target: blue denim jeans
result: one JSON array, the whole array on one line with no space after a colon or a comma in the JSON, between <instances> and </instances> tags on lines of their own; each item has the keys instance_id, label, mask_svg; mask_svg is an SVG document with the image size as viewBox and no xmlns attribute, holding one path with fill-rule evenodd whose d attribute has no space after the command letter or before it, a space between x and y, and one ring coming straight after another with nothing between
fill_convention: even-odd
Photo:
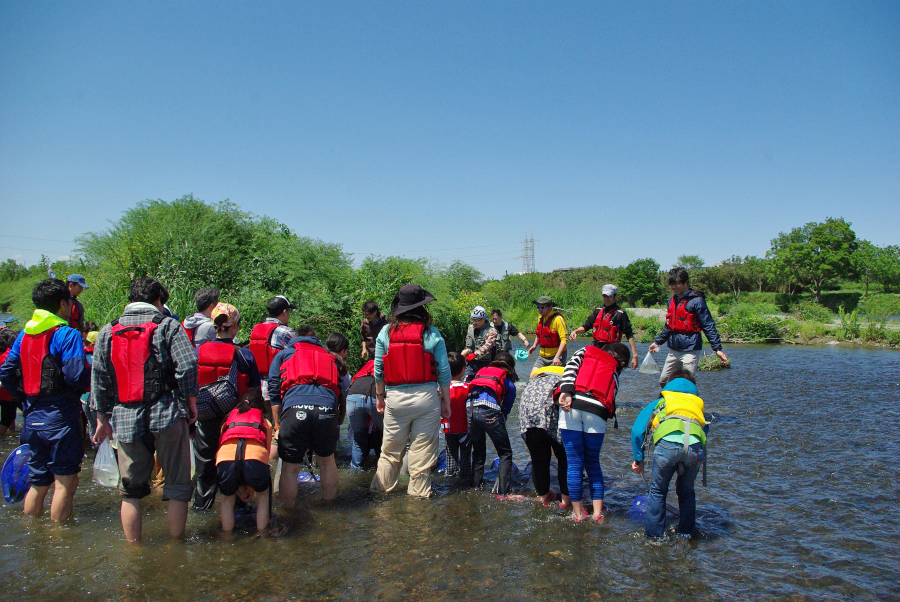
<instances>
[{"instance_id":1,"label":"blue denim jeans","mask_svg":"<svg viewBox=\"0 0 900 602\"><path fill-rule=\"evenodd\" d=\"M671 478L678 473L681 466L682 473L676 475L676 490L679 507L679 522L675 533L689 536L693 533L696 516L694 482L704 459L705 453L700 443L689 446L686 459L683 444L662 440L656 445L653 455L653 463L645 522L645 534L649 537L661 537L664 533L666 518L666 499Z\"/></svg>"},{"instance_id":2,"label":"blue denim jeans","mask_svg":"<svg viewBox=\"0 0 900 602\"><path fill-rule=\"evenodd\" d=\"M512 450L505 422L506 418L500 410L489 407L471 405L467 408L469 420L469 444L472 450L472 473L471 486L480 488L483 478L486 456L486 437L490 437L499 456L498 476L493 489L492 493L506 495L509 491L511 483L512 461Z\"/></svg>"},{"instance_id":3,"label":"blue denim jeans","mask_svg":"<svg viewBox=\"0 0 900 602\"><path fill-rule=\"evenodd\" d=\"M383 431L383 419L384 415L378 412L375 407L375 398L357 394L347 395L346 406L350 429L352 434L351 469L361 469L368 455L369 447L370 425L367 424L367 418L371 418L371 427Z\"/></svg>"}]
</instances>

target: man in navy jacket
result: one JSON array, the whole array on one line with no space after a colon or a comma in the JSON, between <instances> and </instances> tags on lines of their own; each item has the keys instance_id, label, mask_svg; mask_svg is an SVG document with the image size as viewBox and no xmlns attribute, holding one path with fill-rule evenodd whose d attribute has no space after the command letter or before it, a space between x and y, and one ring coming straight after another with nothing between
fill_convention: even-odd
<instances>
[{"instance_id":1,"label":"man in navy jacket","mask_svg":"<svg viewBox=\"0 0 900 602\"><path fill-rule=\"evenodd\" d=\"M660 387L664 386L674 374L684 369L693 375L696 368L699 352L702 347L701 331L705 334L712 348L723 364L727 364L728 359L722 348L720 338L702 292L690 288L688 274L683 267L670 269L668 276L668 285L673 294L669 302L666 318L666 325L650 346L649 351L654 354L662 343L668 341L669 353L660 375Z\"/></svg>"}]
</instances>

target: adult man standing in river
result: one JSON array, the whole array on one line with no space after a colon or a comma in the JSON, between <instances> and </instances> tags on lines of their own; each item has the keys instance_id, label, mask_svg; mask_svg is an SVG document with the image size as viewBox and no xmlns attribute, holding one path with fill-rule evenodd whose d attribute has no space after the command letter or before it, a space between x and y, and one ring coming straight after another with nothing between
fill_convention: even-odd
<instances>
[{"instance_id":1,"label":"adult man standing in river","mask_svg":"<svg viewBox=\"0 0 900 602\"><path fill-rule=\"evenodd\" d=\"M193 491L190 470L189 424L197 420L196 397L198 389L197 356L187 335L178 321L163 314L163 307L170 295L164 286L154 278L139 278L131 284L128 303L121 317L101 329L96 342L93 361L91 409L97 411L97 428L93 441L98 445L114 431L118 442L118 461L120 472L121 520L127 541L140 541L142 532L141 499L152 493L149 482L156 452L165 477L162 500L168 501L167 514L170 537L177 538L183 535L190 501ZM144 358L144 362L135 362L135 358Z\"/></svg>"},{"instance_id":2,"label":"adult man standing in river","mask_svg":"<svg viewBox=\"0 0 900 602\"><path fill-rule=\"evenodd\" d=\"M688 273L682 266L670 270L668 276L668 285L673 294L669 302L664 328L649 347L651 353L656 352L662 343L668 341L669 353L660 375L660 388L664 386L672 376L683 369L694 375L699 353L702 347L701 331L705 333L708 341L723 364L728 364L728 359L722 348L720 338L702 292L690 288Z\"/></svg>"}]
</instances>

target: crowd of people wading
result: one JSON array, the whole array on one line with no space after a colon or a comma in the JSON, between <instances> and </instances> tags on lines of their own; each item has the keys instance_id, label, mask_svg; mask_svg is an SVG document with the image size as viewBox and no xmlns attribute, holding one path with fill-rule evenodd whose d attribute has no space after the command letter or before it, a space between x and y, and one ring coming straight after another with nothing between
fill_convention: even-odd
<instances>
[{"instance_id":1,"label":"crowd of people wading","mask_svg":"<svg viewBox=\"0 0 900 602\"><path fill-rule=\"evenodd\" d=\"M273 487L283 513L297 504L298 482L315 461L323 499L334 500L340 481L335 455L345 418L351 441L350 470L366 470L374 450L373 492L386 495L397 490L401 473L408 472L407 495L429 498L443 430L446 453L445 477L462 488L482 488L489 437L500 459L491 494L502 500L526 500L511 491L513 461L506 421L518 398L518 425L531 457L534 489L539 503L571 510L574 521L604 520L604 485L599 455L609 421L617 422L615 404L621 371L639 366L629 315L617 304L617 287L609 283L602 288L602 304L571 334L551 295L533 300L538 315L532 342L497 309L473 308L463 350L449 351L427 308L436 297L413 283L398 289L387 317L373 300L362 304L360 357L366 362L354 375L348 371L349 340L343 333L328 333L324 340L310 325L289 326L294 304L282 294L267 300L267 318L252 328L249 343L237 343L242 314L210 286L195 293L196 312L182 321L167 308L169 292L159 280L147 277L134 280L122 315L101 328L87 321L78 295L89 286L82 275L72 274L64 281L48 277L33 288L34 313L22 331L0 329L0 435L14 430L17 410L25 416L20 438L29 451L23 512L40 517L51 487L50 517L59 523L71 517L85 446L111 445L115 451L124 538L138 542L142 533L141 500L161 488L171 537L183 535L189 510L210 510L219 494L222 529L232 531L237 507L255 508L256 527L264 532L273 513ZM678 267L669 272L670 299L663 329L649 348L653 353L666 341L670 349L660 376L661 394L640 412L632 428L633 470L642 474L647 451L653 449L645 529L648 538L664 535L666 493L674 475L680 510L676 533L690 538L694 530L694 480L705 462L707 425L694 377L703 333L723 363L728 362L702 293L690 288L687 271ZM517 395L516 360L523 362L535 359L525 388ZM590 331L591 342L569 356L567 343ZM551 488L551 457L558 462L558 491ZM584 500L585 473L590 499ZM522 344L512 356L514 339Z\"/></svg>"}]
</instances>

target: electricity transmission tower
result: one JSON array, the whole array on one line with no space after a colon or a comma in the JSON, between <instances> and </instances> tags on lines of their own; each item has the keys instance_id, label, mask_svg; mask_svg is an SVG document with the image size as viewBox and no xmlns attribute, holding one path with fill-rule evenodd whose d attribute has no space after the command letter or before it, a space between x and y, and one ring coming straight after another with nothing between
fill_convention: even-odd
<instances>
[{"instance_id":1,"label":"electricity transmission tower","mask_svg":"<svg viewBox=\"0 0 900 602\"><path fill-rule=\"evenodd\" d=\"M523 255L523 272L528 273L532 273L535 271L534 258L534 242L533 235L528 234L523 242L524 246Z\"/></svg>"}]
</instances>

